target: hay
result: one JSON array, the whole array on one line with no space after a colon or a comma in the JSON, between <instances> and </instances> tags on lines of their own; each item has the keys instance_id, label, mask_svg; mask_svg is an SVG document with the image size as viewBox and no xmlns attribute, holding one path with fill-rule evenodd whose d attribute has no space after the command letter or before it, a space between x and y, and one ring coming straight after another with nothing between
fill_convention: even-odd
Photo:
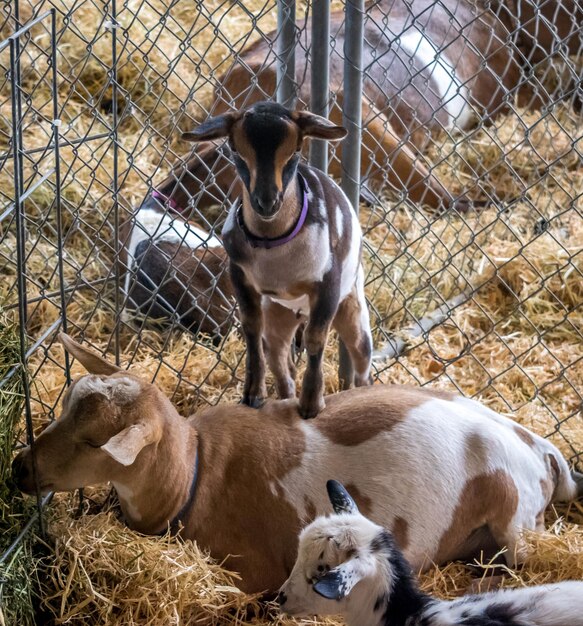
<instances>
[{"instance_id":1,"label":"hay","mask_svg":"<svg viewBox=\"0 0 583 626\"><path fill-rule=\"evenodd\" d=\"M406 353L378 367L378 379L388 382L421 382L473 396L551 439L572 459L583 450L579 381L583 379L583 288L582 271L583 227L576 199L583 190L583 174L579 165L580 120L563 104L541 123L538 114L518 109L466 138L437 137L427 152L441 178L456 192L479 180L480 192L502 199L478 213L464 216L448 215L439 219L397 201L396 195L386 192L379 207L361 207L361 220L367 239L365 254L366 284L377 346L461 292L474 291L472 299L456 308L447 321L409 344ZM235 590L236 580L199 552L194 544L141 536L122 526L110 511L75 519L76 500L64 495L53 505L49 529L56 540L55 555L39 564L45 608L59 624L296 623L264 615L251 618L257 602ZM190 148L179 141L179 133L204 116L212 103L212 83L231 61L230 46L239 51L249 42L240 35L255 25L265 31L275 27L274 1L250 0L243 8L221 0L173 4L169 24L160 20L167 2L130 0L120 8L119 19L129 36L119 51L119 179L124 184L119 198L124 210L141 201L148 186ZM114 308L111 196L113 160L112 141L103 139L61 150L63 182L64 271L66 286L82 286L71 294L66 311L73 335L83 330L85 340L108 352L117 320ZM207 403L236 401L241 393L243 343L233 332L217 348L209 341L172 331L137 330L120 324L121 362L147 377L153 376L184 415ZM100 6L78 2L59 44L60 93L63 138L70 140L110 130L112 105L107 63L112 53ZM559 510L566 522L549 512L549 532L527 538L535 551L523 567L514 573L508 584L525 584L583 577L581 509ZM58 290L54 198L49 186L43 184L24 203L31 236L27 242L30 299ZM34 428L45 426L64 389L64 359L60 346L32 355ZM23 126L25 148L44 147L52 116L47 83L35 86L44 67L23 56L23 81L39 114ZM421 578L425 589L446 598L466 590L473 574L461 563L431 570ZM0 224L0 298L9 305L16 303L13 224ZM37 338L61 317L58 297L29 303L29 335ZM336 391L336 348L332 340L325 351L326 391ZM0 150L8 149L10 132L2 120L10 110L9 85L1 84L6 97L0 103ZM0 168L0 199L12 198L13 174L9 161ZM33 39L41 48L49 42L42 26L34 28ZM52 0L59 11L58 29L70 2ZM188 39L188 54L180 55L179 40ZM524 195L504 213L504 202ZM34 175L32 165L25 163L26 177ZM23 2L22 15L33 14ZM0 65L6 70L6 56L0 56ZM40 169L52 167L49 156ZM304 624L336 623L304 620ZM72 375L83 373L77 364Z\"/></svg>"},{"instance_id":2,"label":"hay","mask_svg":"<svg viewBox=\"0 0 583 626\"><path fill-rule=\"evenodd\" d=\"M13 543L32 511L32 507L27 505L11 479L12 450L19 436L17 431L23 404L23 382L19 367L20 361L20 344L17 324L0 309L0 556ZM0 625L32 624L34 620L33 606L34 582L30 575L35 569L35 562L31 553L32 539L29 535L6 560L0 563Z\"/></svg>"},{"instance_id":3,"label":"hay","mask_svg":"<svg viewBox=\"0 0 583 626\"><path fill-rule=\"evenodd\" d=\"M294 620L277 617L272 608L261 607L256 596L245 595L236 588L236 578L221 568L190 541L179 543L166 537L160 538L145 537L126 528L110 510L73 520L76 503L74 496L61 497L50 530L57 538L54 556L46 563L43 580L44 601L56 618L56 623L145 625L166 624L279 624L283 626L296 624L333 625L343 623L335 620ZM515 570L508 569L503 586L512 587L583 578L583 534L579 526L583 520L583 506L575 504L548 513L549 530L544 533L527 533L526 540L531 552L524 564ZM425 573L420 578L422 590L442 598L454 598L467 591L476 579L471 569L463 564L452 563ZM485 563L485 578L490 570Z\"/></svg>"}]
</instances>

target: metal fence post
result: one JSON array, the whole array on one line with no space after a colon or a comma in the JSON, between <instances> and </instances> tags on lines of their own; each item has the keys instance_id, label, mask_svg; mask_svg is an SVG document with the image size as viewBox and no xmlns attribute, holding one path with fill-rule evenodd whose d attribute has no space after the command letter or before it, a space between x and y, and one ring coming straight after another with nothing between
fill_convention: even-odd
<instances>
[{"instance_id":1,"label":"metal fence post","mask_svg":"<svg viewBox=\"0 0 583 626\"><path fill-rule=\"evenodd\" d=\"M362 93L362 61L364 18L364 0L346 0L346 25L344 51L344 82L343 123L348 133L343 143L342 156L342 187L357 213L359 209L361 154L361 119L362 105L361 101ZM341 389L350 386L354 374L351 360L345 345L340 341L339 352L339 366L338 375Z\"/></svg>"},{"instance_id":2,"label":"metal fence post","mask_svg":"<svg viewBox=\"0 0 583 626\"><path fill-rule=\"evenodd\" d=\"M295 60L296 26L295 22L296 16L296 5L295 0L278 0L278 24L277 47L277 101L284 106L288 108L294 108L297 94L297 87L295 81Z\"/></svg>"},{"instance_id":3,"label":"metal fence post","mask_svg":"<svg viewBox=\"0 0 583 626\"><path fill-rule=\"evenodd\" d=\"M342 159L342 188L358 213L360 189L361 147L362 84L362 61L364 18L364 0L346 0L346 31L344 49L344 81L343 124L349 132L343 142Z\"/></svg>"},{"instance_id":4,"label":"metal fence post","mask_svg":"<svg viewBox=\"0 0 583 626\"><path fill-rule=\"evenodd\" d=\"M112 120L111 137L113 149L112 194L114 222L113 228L114 232L115 255L116 261L114 267L115 295L115 311L116 319L114 332L115 360L116 365L120 365L120 342L121 296L121 282L119 257L121 248L120 236L119 203L119 190L118 186L119 170L118 125L118 78L117 74L118 66L117 35L118 24L116 0L111 1L111 34L112 40L111 44L112 64L109 75L112 86Z\"/></svg>"},{"instance_id":5,"label":"metal fence post","mask_svg":"<svg viewBox=\"0 0 583 626\"><path fill-rule=\"evenodd\" d=\"M311 81L311 110L316 114L327 118L329 107L329 64L330 42L330 5L329 0L313 0L312 7L312 48ZM328 168L328 146L326 141L312 139L310 147L310 164L326 173Z\"/></svg>"},{"instance_id":6,"label":"metal fence post","mask_svg":"<svg viewBox=\"0 0 583 626\"><path fill-rule=\"evenodd\" d=\"M65 282L63 262L64 256L63 225L61 189L60 154L60 131L61 121L59 117L58 94L57 47L56 16L56 10L53 6L50 10L51 14L51 61L52 67L51 88L53 103L53 121L52 119L55 166L55 197L58 259L57 257L59 284L59 291L61 307L61 328L63 332L67 333L67 305L65 293ZM71 382L70 361L69 354L65 350L65 374L68 386Z\"/></svg>"}]
</instances>

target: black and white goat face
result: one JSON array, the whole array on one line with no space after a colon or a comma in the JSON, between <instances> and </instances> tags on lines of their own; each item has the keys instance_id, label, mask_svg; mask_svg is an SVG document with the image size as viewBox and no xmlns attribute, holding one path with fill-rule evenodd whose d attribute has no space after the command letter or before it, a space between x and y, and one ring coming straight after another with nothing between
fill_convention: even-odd
<instances>
[{"instance_id":1,"label":"black and white goat face","mask_svg":"<svg viewBox=\"0 0 583 626\"><path fill-rule=\"evenodd\" d=\"M263 219L272 220L281 208L285 193L297 170L304 138L311 137L330 140L339 139L345 136L346 130L319 116L306 112L289 111L279 104L272 102L259 102L245 111L227 113L208 120L193 131L184 134L182 138L193 141L202 141L224 138L228 139L237 171L247 193L253 210Z\"/></svg>"},{"instance_id":2,"label":"black and white goat face","mask_svg":"<svg viewBox=\"0 0 583 626\"><path fill-rule=\"evenodd\" d=\"M377 571L383 561L377 558L378 551L387 547L379 545L379 538L383 536L384 529L361 515L352 499L340 484L335 481L328 481L328 490L336 513L332 516L318 518L304 529L300 535L297 559L289 578L283 585L278 596L281 611L293 616L320 615L334 615L348 612L348 603L367 603L382 592L369 583L374 580L385 581L390 573ZM357 585L365 579L370 582L365 585Z\"/></svg>"}]
</instances>

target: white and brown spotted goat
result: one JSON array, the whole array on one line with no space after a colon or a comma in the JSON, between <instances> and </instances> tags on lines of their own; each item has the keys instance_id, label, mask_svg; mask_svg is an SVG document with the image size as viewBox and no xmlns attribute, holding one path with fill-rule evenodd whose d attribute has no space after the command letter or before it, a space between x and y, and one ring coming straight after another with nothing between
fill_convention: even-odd
<instances>
[{"instance_id":1,"label":"white and brown spotted goat","mask_svg":"<svg viewBox=\"0 0 583 626\"><path fill-rule=\"evenodd\" d=\"M344 615L349 626L583 626L583 581L569 581L526 588L501 590L479 595L470 595L451 601L438 600L422 592L414 578L411 568L390 532L361 515L355 502L340 483L330 480L326 485L335 514L328 517L319 517L302 531L299 542L298 557L291 575L281 589L278 599L282 611L295 616L310 615Z\"/></svg>"},{"instance_id":2,"label":"white and brown spotted goat","mask_svg":"<svg viewBox=\"0 0 583 626\"><path fill-rule=\"evenodd\" d=\"M247 345L246 374L242 403L255 407L260 407L266 397L263 340L280 398L295 397L295 384L290 368L290 345L299 324L307 318L303 340L309 359L299 402L300 415L305 418L314 417L323 407L322 357L329 330L334 326L349 351L354 370L354 381L345 381L347 385L369 385L372 345L369 318L364 293L364 276L360 258L362 237L357 215L342 190L325 173L299 162L304 138L335 140L345 136L345 129L309 112L292 112L273 102L260 102L247 110L229 113L210 119L184 137L195 142L228 138L242 186L241 202L232 205L223 230L223 241L230 259L230 274L240 311L241 322Z\"/></svg>"},{"instance_id":3,"label":"white and brown spotted goat","mask_svg":"<svg viewBox=\"0 0 583 626\"><path fill-rule=\"evenodd\" d=\"M411 201L435 208L454 207L462 212L472 205L467 195L456 197L445 181L440 181L430 163L418 157L427 148L433 136L443 130L469 130L478 118L483 125L508 111L515 96L519 104L533 110L546 106L572 91L581 81L571 79L558 95L549 93L532 78L536 64L546 57L564 49L572 56L580 53L583 6L576 0L439 0L371 0L366 3L364 30L363 63L365 70L362 98L363 149L361 153L361 170L365 185L374 188L387 184L407 194ZM277 84L276 30L247 45L216 83L213 107L215 114L244 108L275 93ZM200 198L199 208L218 202L216 197L225 197L232 185L224 153L207 143L198 153L199 159L190 159L188 182L190 193ZM330 89L335 95L329 119L341 124L344 95L343 70L345 35L345 10L331 12L330 29L336 45L330 56ZM298 108L310 106L310 92L312 33L311 18L297 23L301 43L296 52L295 80L298 84ZM340 176L340 162L334 158L330 164L331 174Z\"/></svg>"},{"instance_id":4,"label":"white and brown spotted goat","mask_svg":"<svg viewBox=\"0 0 583 626\"><path fill-rule=\"evenodd\" d=\"M92 373L75 380L63 398L61 416L36 439L34 449L38 482L41 492L64 491L109 482L116 488L127 525L148 535L183 526L182 537L195 541L230 569L241 574L240 587L247 592L276 591L289 576L296 558L298 535L303 526L331 510L323 488L329 476L336 476L349 488L363 513L392 531L415 570L456 558L471 558L479 549L496 551L506 544L512 556L520 545L521 529L543 529L543 512L551 502L570 499L583 492L583 483L577 486L563 457L553 445L474 401L440 391L392 385L378 385L350 390L326 397L326 407L316 420L304 421L298 415L295 401L270 401L258 411L242 405L220 405L202 410L187 420L180 416L167 397L154 385L107 362L97 354L62 335L66 348ZM35 493L31 448L26 448L14 459L14 479L25 493Z\"/></svg>"}]
</instances>

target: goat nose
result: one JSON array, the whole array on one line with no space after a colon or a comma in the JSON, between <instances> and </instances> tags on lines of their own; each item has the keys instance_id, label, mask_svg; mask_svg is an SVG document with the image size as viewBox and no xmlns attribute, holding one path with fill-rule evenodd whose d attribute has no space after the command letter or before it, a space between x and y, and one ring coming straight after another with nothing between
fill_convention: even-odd
<instances>
[{"instance_id":1,"label":"goat nose","mask_svg":"<svg viewBox=\"0 0 583 626\"><path fill-rule=\"evenodd\" d=\"M18 483L26 478L28 474L28 469L24 462L23 456L19 454L12 462L12 478L14 482L18 484Z\"/></svg>"},{"instance_id":2,"label":"goat nose","mask_svg":"<svg viewBox=\"0 0 583 626\"><path fill-rule=\"evenodd\" d=\"M282 591L280 591L277 596L276 599L276 601L280 607L281 606L287 601L287 597L285 593Z\"/></svg>"},{"instance_id":3,"label":"goat nose","mask_svg":"<svg viewBox=\"0 0 583 626\"><path fill-rule=\"evenodd\" d=\"M276 203L276 199L269 199L256 197L256 202L259 208L263 214L269 215L273 213L273 210Z\"/></svg>"}]
</instances>

